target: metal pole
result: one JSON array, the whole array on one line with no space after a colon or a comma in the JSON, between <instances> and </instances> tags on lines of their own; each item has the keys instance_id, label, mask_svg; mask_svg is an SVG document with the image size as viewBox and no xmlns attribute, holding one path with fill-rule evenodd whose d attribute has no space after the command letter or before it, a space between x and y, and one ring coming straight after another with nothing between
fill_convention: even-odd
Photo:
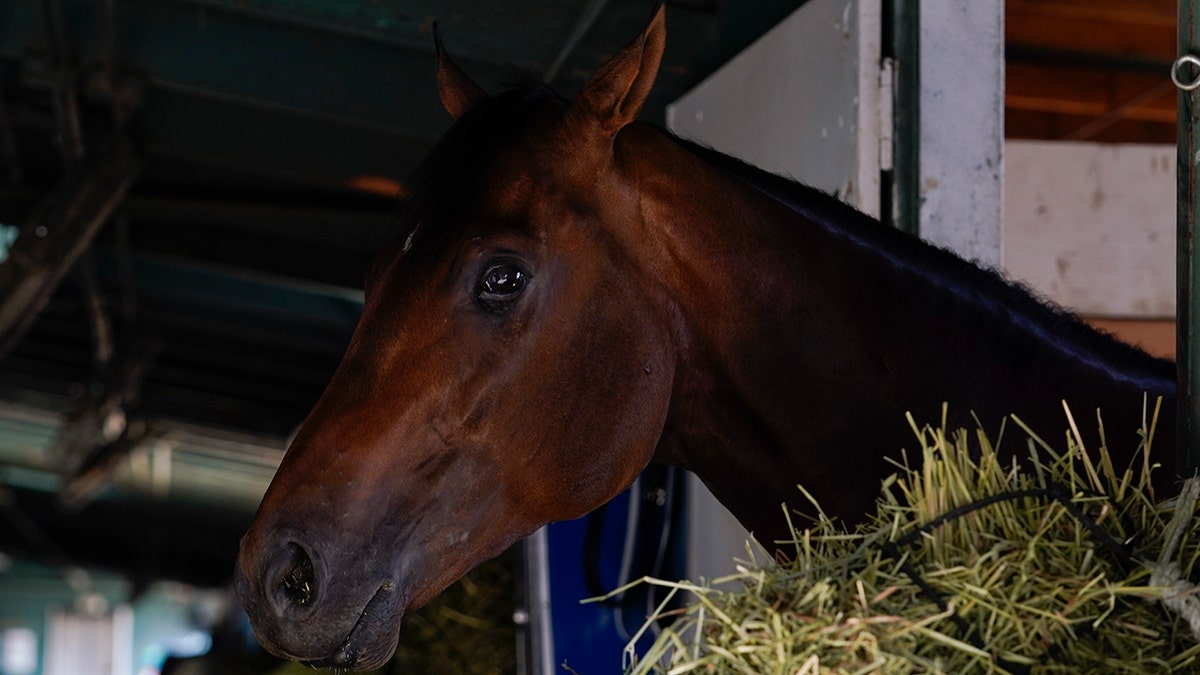
<instances>
[{"instance_id":1,"label":"metal pole","mask_svg":"<svg viewBox=\"0 0 1200 675\"><path fill-rule=\"evenodd\" d=\"M894 162L890 184L888 180L883 180L884 199L882 203L891 207L881 209L881 218L909 234L919 234L920 198L919 182L920 168L919 148L920 144L920 21L918 0L885 0L883 8L884 56L895 59L893 152Z\"/></svg>"},{"instance_id":2,"label":"metal pole","mask_svg":"<svg viewBox=\"0 0 1200 675\"><path fill-rule=\"evenodd\" d=\"M1194 358L1192 346L1200 343L1200 312L1195 311L1194 303L1200 296L1200 259L1195 254L1200 188L1200 161L1195 159L1200 148L1200 93L1195 90L1200 84L1200 5L1197 0L1179 0L1178 5L1178 52L1181 56L1173 66L1171 75L1180 89L1178 96L1177 169L1177 392L1178 409L1177 422L1179 471L1182 476L1192 476L1200 466L1200 399L1200 364Z\"/></svg>"}]
</instances>

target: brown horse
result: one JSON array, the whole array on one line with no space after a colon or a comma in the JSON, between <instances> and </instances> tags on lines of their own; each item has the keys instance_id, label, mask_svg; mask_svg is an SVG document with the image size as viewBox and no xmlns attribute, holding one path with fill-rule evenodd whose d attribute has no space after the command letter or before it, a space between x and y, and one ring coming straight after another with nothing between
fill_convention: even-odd
<instances>
[{"instance_id":1,"label":"brown horse","mask_svg":"<svg viewBox=\"0 0 1200 675\"><path fill-rule=\"evenodd\" d=\"M1174 429L1174 367L1100 334L992 274L893 230L815 190L773 176L635 121L655 77L666 36L661 8L639 36L609 61L569 103L540 86L519 87L490 98L439 50L438 83L442 101L457 121L413 175L399 235L377 258L368 275L366 307L343 362L290 448L242 545L236 585L261 642L276 654L318 665L368 669L385 661L395 647L401 618L472 568L548 522L581 516L617 494L652 460L690 468L763 543L789 537L781 504L805 505L796 485L802 483L831 514L857 519L870 508L892 456L912 440L903 413L935 420L943 403L992 427L1014 412L1047 438L1059 438L1065 426L1060 400L1081 412L1104 408L1110 441L1124 432L1135 447L1144 393L1167 398L1159 429ZM1163 433L1154 447L1160 462L1173 466L1172 434Z\"/></svg>"}]
</instances>

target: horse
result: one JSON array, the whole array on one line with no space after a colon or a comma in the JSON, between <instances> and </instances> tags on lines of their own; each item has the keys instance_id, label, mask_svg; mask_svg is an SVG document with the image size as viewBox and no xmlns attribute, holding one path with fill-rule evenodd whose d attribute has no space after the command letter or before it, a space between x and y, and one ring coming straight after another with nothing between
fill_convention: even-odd
<instances>
[{"instance_id":1,"label":"horse","mask_svg":"<svg viewBox=\"0 0 1200 675\"><path fill-rule=\"evenodd\" d=\"M259 640L271 653L317 666L370 670L389 659L403 618L473 568L549 522L580 517L620 493L653 461L693 471L758 540L769 545L793 537L783 505L804 510L801 483L830 517L858 520L870 510L900 448L913 441L905 413L934 420L949 403L951 420L996 425L1013 413L1046 439L1064 432L1063 400L1077 411L1104 410L1109 441L1142 428L1144 397L1164 399L1159 429L1174 430L1174 365L1119 342L991 272L876 221L818 190L772 175L638 120L665 48L664 12L661 5L641 33L598 70L571 101L534 82L489 95L452 61L435 35L438 95L455 121L414 172L395 234L367 272L365 306L342 362L293 440L241 545L234 583ZM1173 434L1164 433L1152 445L1161 486L1174 479ZM1133 460L1113 442L1116 463Z\"/></svg>"}]
</instances>

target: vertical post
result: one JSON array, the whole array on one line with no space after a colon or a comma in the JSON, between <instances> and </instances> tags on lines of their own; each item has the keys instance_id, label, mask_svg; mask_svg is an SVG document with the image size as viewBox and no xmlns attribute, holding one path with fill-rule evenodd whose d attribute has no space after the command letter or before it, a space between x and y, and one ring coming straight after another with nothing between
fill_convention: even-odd
<instances>
[{"instance_id":1,"label":"vertical post","mask_svg":"<svg viewBox=\"0 0 1200 675\"><path fill-rule=\"evenodd\" d=\"M1200 260L1194 252L1200 191L1200 173L1196 157L1200 147L1200 131L1196 122L1200 119L1200 94L1194 87L1200 80L1200 69L1193 57L1200 56L1200 14L1197 0L1179 0L1178 5L1178 52L1182 58L1175 64L1172 75L1180 89L1178 96L1177 169L1177 401L1178 408L1177 423L1179 469L1182 476L1192 476L1200 465L1200 409L1197 395L1200 391L1200 365L1194 357L1193 349L1200 334L1200 312L1196 312L1193 304L1200 295Z\"/></svg>"},{"instance_id":2,"label":"vertical post","mask_svg":"<svg viewBox=\"0 0 1200 675\"><path fill-rule=\"evenodd\" d=\"M919 0L919 149L917 182L919 218L918 233L921 238L988 267L1002 267L1004 59L1004 0Z\"/></svg>"},{"instance_id":3,"label":"vertical post","mask_svg":"<svg viewBox=\"0 0 1200 675\"><path fill-rule=\"evenodd\" d=\"M895 60L895 73L893 111L893 166L891 180L883 180L884 204L890 203L890 208L881 209L881 218L913 236L919 234L920 192L919 184L920 166L919 150L920 144L920 21L918 0L884 0L883 19L883 55Z\"/></svg>"}]
</instances>

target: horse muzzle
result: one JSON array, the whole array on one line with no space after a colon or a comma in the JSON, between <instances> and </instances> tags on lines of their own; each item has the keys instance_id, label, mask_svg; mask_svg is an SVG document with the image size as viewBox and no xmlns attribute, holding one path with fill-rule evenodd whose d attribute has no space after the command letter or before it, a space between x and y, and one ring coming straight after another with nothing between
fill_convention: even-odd
<instances>
[{"instance_id":1,"label":"horse muzzle","mask_svg":"<svg viewBox=\"0 0 1200 675\"><path fill-rule=\"evenodd\" d=\"M398 641L400 616L397 590L393 582L385 582L377 590L363 610L359 618L339 648L330 656L318 659L302 660L303 665L315 668L341 668L359 670L371 670L382 666L394 653Z\"/></svg>"},{"instance_id":2,"label":"horse muzzle","mask_svg":"<svg viewBox=\"0 0 1200 675\"><path fill-rule=\"evenodd\" d=\"M355 582L363 577L337 564L338 574L332 574L322 558L292 540L275 548L269 556L255 557L244 540L236 574L235 591L249 617L256 636L264 648L272 654L314 667L367 670L379 667L390 658L396 647L405 604L396 581L388 580L368 585Z\"/></svg>"}]
</instances>

